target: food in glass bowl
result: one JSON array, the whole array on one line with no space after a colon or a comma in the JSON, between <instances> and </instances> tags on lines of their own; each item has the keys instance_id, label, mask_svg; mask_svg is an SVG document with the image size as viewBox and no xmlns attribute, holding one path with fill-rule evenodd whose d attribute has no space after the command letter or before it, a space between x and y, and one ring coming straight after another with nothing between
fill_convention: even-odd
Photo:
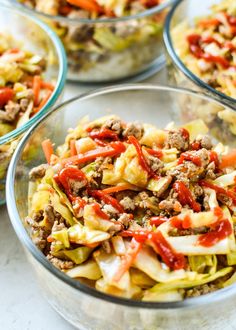
<instances>
[{"instance_id":1,"label":"food in glass bowl","mask_svg":"<svg viewBox=\"0 0 236 330\"><path fill-rule=\"evenodd\" d=\"M31 125L45 114L48 110L58 99L61 95L62 90L64 86L66 74L66 59L64 49L57 35L44 24L35 17L31 17L25 13L14 8L1 5L0 16L0 121L0 204L5 203L5 178L9 163L13 153L17 146L21 137ZM30 153L27 157L33 156L34 152L33 142L29 149ZM9 22L14 22L14 24L9 24Z\"/></svg>"},{"instance_id":2,"label":"food in glass bowl","mask_svg":"<svg viewBox=\"0 0 236 330\"><path fill-rule=\"evenodd\" d=\"M11 36L12 35L0 34L0 120L0 137L1 137L22 126L31 118L42 109L51 97L54 90L54 82L49 82L44 80L43 75L46 69L47 63L45 59L41 56L26 50L21 44ZM17 144L17 140L9 143L0 145L0 180L4 179L9 162L13 152ZM0 189L4 189L4 185Z\"/></svg>"},{"instance_id":3,"label":"food in glass bowl","mask_svg":"<svg viewBox=\"0 0 236 330\"><path fill-rule=\"evenodd\" d=\"M20 3L34 11L51 26L60 37L65 47L67 53L69 68L68 79L89 82L100 82L116 80L129 77L142 72L150 68L156 63L161 63L160 58L163 52L162 41L162 30L163 24L167 11L167 6L173 1L147 0L137 0L133 1L125 0L108 1L100 0L79 1L73 0L60 0L46 1L38 0L34 1L28 0L21 0Z\"/></svg>"},{"instance_id":4,"label":"food in glass bowl","mask_svg":"<svg viewBox=\"0 0 236 330\"><path fill-rule=\"evenodd\" d=\"M193 24L185 20L178 24L172 31L173 44L177 54L186 67L194 74L210 86L214 88L218 91L231 97L236 99L236 9L234 1L229 0L225 0L211 6L211 13L207 15L195 18Z\"/></svg>"},{"instance_id":5,"label":"food in glass bowl","mask_svg":"<svg viewBox=\"0 0 236 330\"><path fill-rule=\"evenodd\" d=\"M29 214L24 221L30 229L32 240L43 252L51 263L72 278L80 280L102 292L121 297L137 299L145 301L177 301L209 293L231 284L235 281L236 249L234 232L236 215L235 169L236 163L236 151L220 143L214 145L207 133L207 127L202 120L190 122L182 127L177 127L172 123L162 130L150 124L126 123L116 116L111 115L90 122L85 117L75 129L70 129L64 144L56 147L48 138L41 143L47 162L32 169L29 174Z\"/></svg>"}]
</instances>

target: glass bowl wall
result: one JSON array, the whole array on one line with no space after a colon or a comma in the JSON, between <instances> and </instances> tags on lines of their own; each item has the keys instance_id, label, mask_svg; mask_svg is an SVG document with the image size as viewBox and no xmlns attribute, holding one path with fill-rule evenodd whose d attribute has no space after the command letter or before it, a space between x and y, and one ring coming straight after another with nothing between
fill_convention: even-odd
<instances>
[{"instance_id":1,"label":"glass bowl wall","mask_svg":"<svg viewBox=\"0 0 236 330\"><path fill-rule=\"evenodd\" d=\"M26 123L7 134L0 137L0 204L5 203L5 182L6 172L12 155L23 133L39 119L54 105L61 95L65 82L67 65L66 64L66 56L62 45L59 39L54 32L50 30L47 26L36 18L31 16L16 9L1 5L0 8L0 31L14 37L17 41L22 42L22 46L26 49L40 55L47 60L47 68L44 74L44 80L55 83L55 88L49 100L41 110ZM34 152L31 149L31 154Z\"/></svg>"},{"instance_id":2,"label":"glass bowl wall","mask_svg":"<svg viewBox=\"0 0 236 330\"><path fill-rule=\"evenodd\" d=\"M27 214L28 175L30 170L35 166L45 162L43 153L41 149L41 141L46 138L50 138L56 145L62 143L67 133L68 128L74 127L79 120L88 114L91 120L107 114L115 114L127 121L139 121L154 124L161 128L165 127L170 121L175 120L177 124L182 124L192 119L198 119L199 110L205 110L203 119L208 125L208 110L228 111L234 114L233 110L204 95L182 89L147 85L124 85L99 90L77 97L64 103L52 111L32 127L19 144L9 167L7 181L7 200L8 210L12 224L18 236L26 251L44 294L49 302L62 316L79 329L88 330L138 330L175 329L188 330L190 326L205 330L216 329L226 329L225 322L233 328L235 321L236 285L232 286L207 295L175 303L162 303L144 302L124 299L104 294L77 281L72 279L54 267L36 247L32 242L24 225L24 219ZM223 130L218 123L209 125L211 132L215 135L215 129ZM33 158L28 159L27 152L29 146L33 146L35 151ZM235 146L235 139L231 140L226 137L225 142ZM218 135L219 139L224 135Z\"/></svg>"},{"instance_id":3,"label":"glass bowl wall","mask_svg":"<svg viewBox=\"0 0 236 330\"><path fill-rule=\"evenodd\" d=\"M221 101L222 100L227 103L231 106L236 108L236 103L234 99L218 91L206 83L190 71L181 60L178 55L174 46L174 41L172 36L172 32L175 27L179 24L184 21L188 22L191 26L194 22L194 18L208 15L210 12L210 7L214 4L221 2L223 0L206 0L202 1L194 0L178 0L174 5L170 11L168 15L165 23L164 34L164 41L166 49L168 74L168 80L171 85L176 85L182 87L200 91L217 98Z\"/></svg>"},{"instance_id":4,"label":"glass bowl wall","mask_svg":"<svg viewBox=\"0 0 236 330\"><path fill-rule=\"evenodd\" d=\"M106 83L133 77L152 69L155 71L163 67L164 61L164 48L162 38L162 32L165 18L170 6L175 0L167 0L163 2L158 6L136 15L119 18L109 18L87 19L47 15L28 7L18 0L10 0L14 4L32 15L36 15L50 26L56 32L63 42L67 54L68 64L68 79L84 83Z\"/></svg>"}]
</instances>

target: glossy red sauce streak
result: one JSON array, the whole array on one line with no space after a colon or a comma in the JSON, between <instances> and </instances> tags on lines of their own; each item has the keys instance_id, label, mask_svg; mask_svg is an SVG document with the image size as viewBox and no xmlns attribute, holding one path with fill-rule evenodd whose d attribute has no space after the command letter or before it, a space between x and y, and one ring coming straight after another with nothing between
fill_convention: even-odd
<instances>
[{"instance_id":1,"label":"glossy red sauce streak","mask_svg":"<svg viewBox=\"0 0 236 330\"><path fill-rule=\"evenodd\" d=\"M98 130L93 131L89 132L89 136L93 139L99 139L101 140L106 139L119 140L117 133L109 129L103 128L102 129L98 131Z\"/></svg>"},{"instance_id":2,"label":"glossy red sauce streak","mask_svg":"<svg viewBox=\"0 0 236 330\"><path fill-rule=\"evenodd\" d=\"M190 51L195 57L204 59L205 61L220 64L223 68L227 68L226 69L230 67L230 62L223 57L219 56L215 56L208 53L205 53L201 47L201 43L204 42L210 42L214 41L209 39L207 40L205 37L205 41L204 40L200 35L196 34L192 34L192 35L187 36L187 40L189 44L189 47Z\"/></svg>"},{"instance_id":3,"label":"glossy red sauce streak","mask_svg":"<svg viewBox=\"0 0 236 330\"><path fill-rule=\"evenodd\" d=\"M109 204L119 211L121 213L125 212L124 211L124 209L122 205L113 197L105 193L104 193L100 190L92 190L88 192L90 195L96 198L98 198L102 200L107 204Z\"/></svg>"},{"instance_id":4,"label":"glossy red sauce streak","mask_svg":"<svg viewBox=\"0 0 236 330\"><path fill-rule=\"evenodd\" d=\"M149 235L151 232L147 230L138 230L134 231L130 230L126 230L122 231L120 235L123 237L134 237L137 242L143 243L147 240Z\"/></svg>"},{"instance_id":5,"label":"glossy red sauce streak","mask_svg":"<svg viewBox=\"0 0 236 330\"><path fill-rule=\"evenodd\" d=\"M189 134L188 130L184 128L180 128L179 131L180 131L182 135L185 140L189 140L190 135Z\"/></svg>"},{"instance_id":6,"label":"glossy red sauce streak","mask_svg":"<svg viewBox=\"0 0 236 330\"><path fill-rule=\"evenodd\" d=\"M163 154L162 150L156 150L149 148L145 147L144 149L151 155L157 157L157 158L161 158L163 155Z\"/></svg>"},{"instance_id":7,"label":"glossy red sauce streak","mask_svg":"<svg viewBox=\"0 0 236 330\"><path fill-rule=\"evenodd\" d=\"M181 269L186 267L186 262L183 254L177 253L166 240L160 231L154 232L147 231L143 230L132 231L130 230L126 230L121 233L121 236L126 237L134 237L137 242L143 243L147 240L151 240L164 262L172 269L176 270Z\"/></svg>"},{"instance_id":8,"label":"glossy red sauce streak","mask_svg":"<svg viewBox=\"0 0 236 330\"><path fill-rule=\"evenodd\" d=\"M182 269L186 267L186 262L183 254L177 253L168 242L164 237L160 231L151 234L151 239L154 244L156 247L161 257L166 264L168 266L172 269L175 270Z\"/></svg>"},{"instance_id":9,"label":"glossy red sauce streak","mask_svg":"<svg viewBox=\"0 0 236 330\"><path fill-rule=\"evenodd\" d=\"M170 218L171 225L176 228L181 229L186 229L191 228L191 219L189 215L185 215L185 217L183 219L177 216L173 216L175 217Z\"/></svg>"},{"instance_id":10,"label":"glossy red sauce streak","mask_svg":"<svg viewBox=\"0 0 236 330\"><path fill-rule=\"evenodd\" d=\"M76 168L72 167L65 167L67 168L63 168L59 173L58 176L54 176L54 179L62 185L66 193L69 197L73 199L74 196L73 195L70 187L69 180L82 181L87 181L85 174L80 170Z\"/></svg>"},{"instance_id":11,"label":"glossy red sauce streak","mask_svg":"<svg viewBox=\"0 0 236 330\"><path fill-rule=\"evenodd\" d=\"M109 216L104 212L102 211L99 204L95 203L91 206L93 206L93 209L98 217L108 220L109 220Z\"/></svg>"},{"instance_id":12,"label":"glossy red sauce streak","mask_svg":"<svg viewBox=\"0 0 236 330\"><path fill-rule=\"evenodd\" d=\"M137 154L140 166L148 173L148 175L154 178L159 179L159 175L158 177L152 170L148 164L148 163L143 153L142 148L142 147L137 139L133 136L129 136L128 138L130 143L135 147Z\"/></svg>"},{"instance_id":13,"label":"glossy red sauce streak","mask_svg":"<svg viewBox=\"0 0 236 330\"><path fill-rule=\"evenodd\" d=\"M196 151L200 149L201 147L201 146L200 142L196 141L195 141L191 143L190 147L192 150L196 150Z\"/></svg>"},{"instance_id":14,"label":"glossy red sauce streak","mask_svg":"<svg viewBox=\"0 0 236 330\"><path fill-rule=\"evenodd\" d=\"M219 166L219 159L217 153L214 151L210 151L209 155L210 157L210 162L214 162L217 169Z\"/></svg>"},{"instance_id":15,"label":"glossy red sauce streak","mask_svg":"<svg viewBox=\"0 0 236 330\"><path fill-rule=\"evenodd\" d=\"M181 154L179 160L178 159L178 164L182 164L185 160L188 161L190 161L194 163L195 165L200 166L201 166L201 160L199 156L186 152L185 152Z\"/></svg>"},{"instance_id":16,"label":"glossy red sauce streak","mask_svg":"<svg viewBox=\"0 0 236 330\"><path fill-rule=\"evenodd\" d=\"M200 204L195 201L190 190L186 187L184 183L180 181L176 181L173 185L173 188L178 195L178 199L180 203L184 206L185 205L189 205L195 212L199 212L201 211L201 207Z\"/></svg>"},{"instance_id":17,"label":"glossy red sauce streak","mask_svg":"<svg viewBox=\"0 0 236 330\"><path fill-rule=\"evenodd\" d=\"M222 194L227 196L232 199L233 204L236 204L236 194L232 191L227 190L212 183L204 180L200 180L199 183L200 186L207 187L212 189L216 191L217 194Z\"/></svg>"},{"instance_id":18,"label":"glossy red sauce streak","mask_svg":"<svg viewBox=\"0 0 236 330\"><path fill-rule=\"evenodd\" d=\"M198 243L203 246L208 247L212 246L219 242L221 240L222 240L231 234L232 234L232 227L228 219L221 219L223 220L218 220L216 223L211 226L213 229L213 230L205 234L200 235L199 240L198 238Z\"/></svg>"},{"instance_id":19,"label":"glossy red sauce streak","mask_svg":"<svg viewBox=\"0 0 236 330\"><path fill-rule=\"evenodd\" d=\"M154 216L150 218L150 223L151 225L158 226L164 223L169 220L168 218L159 216Z\"/></svg>"},{"instance_id":20,"label":"glossy red sauce streak","mask_svg":"<svg viewBox=\"0 0 236 330\"><path fill-rule=\"evenodd\" d=\"M0 107L2 107L6 105L8 101L12 100L14 95L14 92L12 88L6 87L0 87Z\"/></svg>"}]
</instances>

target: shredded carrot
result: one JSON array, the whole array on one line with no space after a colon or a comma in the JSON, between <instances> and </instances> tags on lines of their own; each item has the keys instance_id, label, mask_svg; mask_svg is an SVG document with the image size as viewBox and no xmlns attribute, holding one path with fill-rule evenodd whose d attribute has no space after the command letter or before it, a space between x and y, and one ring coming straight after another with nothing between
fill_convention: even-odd
<instances>
[{"instance_id":1,"label":"shredded carrot","mask_svg":"<svg viewBox=\"0 0 236 330\"><path fill-rule=\"evenodd\" d=\"M118 282L122 277L125 273L125 272L129 270L129 269L133 263L142 246L142 243L138 242L135 238L132 238L130 245L127 251L126 255L122 256L121 266L118 271L113 278L114 280Z\"/></svg>"},{"instance_id":2,"label":"shredded carrot","mask_svg":"<svg viewBox=\"0 0 236 330\"><path fill-rule=\"evenodd\" d=\"M207 28L213 26L217 26L221 23L220 22L218 19L214 18L210 19L202 20L197 23L198 25L199 26L203 28Z\"/></svg>"},{"instance_id":3,"label":"shredded carrot","mask_svg":"<svg viewBox=\"0 0 236 330\"><path fill-rule=\"evenodd\" d=\"M51 96L52 95L52 91L48 91L44 98L42 99L38 106L39 107L34 108L34 114L41 110L47 102Z\"/></svg>"},{"instance_id":4,"label":"shredded carrot","mask_svg":"<svg viewBox=\"0 0 236 330\"><path fill-rule=\"evenodd\" d=\"M38 106L39 102L40 91L41 87L41 77L36 75L35 77L34 75L33 81L33 85L34 101L34 105L37 106Z\"/></svg>"},{"instance_id":5,"label":"shredded carrot","mask_svg":"<svg viewBox=\"0 0 236 330\"><path fill-rule=\"evenodd\" d=\"M54 87L55 88L53 84L49 83L50 82L41 81L41 88L51 90L49 91L54 91Z\"/></svg>"},{"instance_id":6,"label":"shredded carrot","mask_svg":"<svg viewBox=\"0 0 236 330\"><path fill-rule=\"evenodd\" d=\"M47 242L51 243L52 242L55 240L50 236L47 237Z\"/></svg>"},{"instance_id":7,"label":"shredded carrot","mask_svg":"<svg viewBox=\"0 0 236 330\"><path fill-rule=\"evenodd\" d=\"M52 142L51 143L50 139L47 139L42 142L42 148L46 159L48 164L50 164L50 161L51 157L54 153Z\"/></svg>"},{"instance_id":8,"label":"shredded carrot","mask_svg":"<svg viewBox=\"0 0 236 330\"><path fill-rule=\"evenodd\" d=\"M236 149L232 150L229 154L225 155L222 156L221 161L219 165L220 168L222 169L226 167L236 167Z\"/></svg>"},{"instance_id":9,"label":"shredded carrot","mask_svg":"<svg viewBox=\"0 0 236 330\"><path fill-rule=\"evenodd\" d=\"M121 191L133 189L133 186L129 184L125 184L123 185L115 186L107 188L102 190L103 193L108 194L115 193Z\"/></svg>"},{"instance_id":10,"label":"shredded carrot","mask_svg":"<svg viewBox=\"0 0 236 330\"><path fill-rule=\"evenodd\" d=\"M92 0L68 0L66 1L72 5L77 6L81 8L90 12L95 12L99 13L103 12L103 11L102 7L98 5L96 1Z\"/></svg>"},{"instance_id":11,"label":"shredded carrot","mask_svg":"<svg viewBox=\"0 0 236 330\"><path fill-rule=\"evenodd\" d=\"M71 139L70 142L70 152L71 156L76 156L77 154L76 146L75 141L75 139Z\"/></svg>"}]
</instances>

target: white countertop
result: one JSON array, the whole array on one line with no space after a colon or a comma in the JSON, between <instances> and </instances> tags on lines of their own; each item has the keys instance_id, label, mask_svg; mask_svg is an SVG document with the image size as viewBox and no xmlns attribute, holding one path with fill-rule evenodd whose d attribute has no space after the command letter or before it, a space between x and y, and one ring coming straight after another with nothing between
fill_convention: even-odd
<instances>
[{"instance_id":1,"label":"white countertop","mask_svg":"<svg viewBox=\"0 0 236 330\"><path fill-rule=\"evenodd\" d=\"M2 206L0 209L0 330L44 330L48 329L53 330L71 330L75 328L70 325L56 313L42 296L31 268L27 261L23 250L11 226L6 207ZM64 100L83 92L89 89L75 84L67 84L65 89ZM156 83L165 82L165 70L162 71L146 81L149 83Z\"/></svg>"}]
</instances>

